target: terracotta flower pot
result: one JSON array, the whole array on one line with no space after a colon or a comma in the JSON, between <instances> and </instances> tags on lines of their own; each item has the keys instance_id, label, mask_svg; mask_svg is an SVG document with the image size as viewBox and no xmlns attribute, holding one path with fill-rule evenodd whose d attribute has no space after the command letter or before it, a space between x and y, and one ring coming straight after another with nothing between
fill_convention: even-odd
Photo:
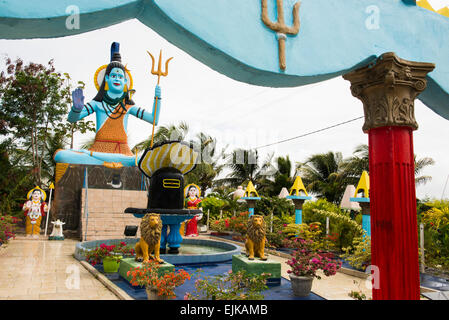
<instances>
[{"instance_id":1,"label":"terracotta flower pot","mask_svg":"<svg viewBox=\"0 0 449 320\"><path fill-rule=\"evenodd\" d=\"M314 277L299 276L293 275L295 274L289 274L290 278L293 292L295 296L301 297L305 297L309 295L311 291L313 281Z\"/></svg>"},{"instance_id":2,"label":"terracotta flower pot","mask_svg":"<svg viewBox=\"0 0 449 320\"><path fill-rule=\"evenodd\" d=\"M159 297L157 288L149 287L151 286L146 286L147 299L150 300L168 300L168 298L166 295L160 296Z\"/></svg>"}]
</instances>

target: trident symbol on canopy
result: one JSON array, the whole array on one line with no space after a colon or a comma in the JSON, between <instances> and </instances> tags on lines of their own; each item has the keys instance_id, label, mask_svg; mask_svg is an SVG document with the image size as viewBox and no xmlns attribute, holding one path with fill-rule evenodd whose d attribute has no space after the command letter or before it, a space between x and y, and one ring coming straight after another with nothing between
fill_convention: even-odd
<instances>
[{"instance_id":1,"label":"trident symbol on canopy","mask_svg":"<svg viewBox=\"0 0 449 320\"><path fill-rule=\"evenodd\" d=\"M147 52L150 56L152 60L152 68L151 73L158 76L158 80L157 85L159 85L161 75L162 76L167 76L168 74L168 64L171 59L173 59L173 57L170 58L166 61L165 66L165 72L162 72L161 64L162 62L162 51L161 49L158 64L158 71L154 70L155 62L155 60L151 53L147 51ZM153 124L151 141L150 148L154 147L153 146L154 133L155 123L157 116L157 109L158 99L156 96L155 107L155 113L153 116Z\"/></svg>"},{"instance_id":2,"label":"trident symbol on canopy","mask_svg":"<svg viewBox=\"0 0 449 320\"><path fill-rule=\"evenodd\" d=\"M262 0L262 20L267 27L276 32L276 36L278 40L279 46L279 58L280 68L285 71L286 67L285 48L286 34L293 35L297 35L300 29L299 10L301 4L299 1L294 5L293 10L293 26L289 27L285 24L284 15L283 4L283 0L277 0L277 23L271 22L268 16L267 0Z\"/></svg>"}]
</instances>

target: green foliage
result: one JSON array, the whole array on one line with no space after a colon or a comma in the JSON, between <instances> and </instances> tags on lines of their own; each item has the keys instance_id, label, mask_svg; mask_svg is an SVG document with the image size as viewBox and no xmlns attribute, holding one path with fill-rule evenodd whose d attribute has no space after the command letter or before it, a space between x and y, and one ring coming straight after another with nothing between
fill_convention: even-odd
<instances>
[{"instance_id":1,"label":"green foliage","mask_svg":"<svg viewBox=\"0 0 449 320\"><path fill-rule=\"evenodd\" d=\"M16 225L19 221L17 218L9 215L1 215L0 213L0 245L8 243L9 238L14 238L15 234Z\"/></svg>"},{"instance_id":2,"label":"green foliage","mask_svg":"<svg viewBox=\"0 0 449 320\"><path fill-rule=\"evenodd\" d=\"M250 274L243 270L242 271L234 272L231 271L225 274L214 276L207 276L202 279L197 279L195 282L195 291L192 293L187 293L184 299L187 300L263 300L264 298L263 291L269 289L266 285L267 280L270 276L270 274L264 273L260 275Z\"/></svg>"},{"instance_id":3,"label":"green foliage","mask_svg":"<svg viewBox=\"0 0 449 320\"><path fill-rule=\"evenodd\" d=\"M319 250L323 250L330 251L335 249L335 240L332 236L327 236L322 230L320 222L315 222L310 224L302 223L304 224L297 224L293 223L285 226L282 232L285 238L283 244L284 247L290 248L294 248L299 249L298 245L299 246L304 243L304 241L308 243L309 249L315 251Z\"/></svg>"},{"instance_id":4,"label":"green foliage","mask_svg":"<svg viewBox=\"0 0 449 320\"><path fill-rule=\"evenodd\" d=\"M67 146L67 139L71 137L75 131L83 131L94 130L92 122L80 122L75 128L65 120L71 101L71 94L70 77L67 73L63 74L56 72L52 60L46 65L31 63L26 65L19 59L13 61L7 57L5 66L6 72L0 73L0 129L0 159L2 171L0 178L0 193L1 199L0 210L13 214L18 213L21 204L25 199L26 192L36 185L43 187L49 184L54 175L54 166L53 155L56 150Z\"/></svg>"},{"instance_id":5,"label":"green foliage","mask_svg":"<svg viewBox=\"0 0 449 320\"><path fill-rule=\"evenodd\" d=\"M346 176L343 167L343 158L340 152L329 152L325 154L315 154L306 159L305 163L301 164L298 164L297 169L301 174L307 190L314 194L319 198L324 198L331 202L336 203L340 202L347 184Z\"/></svg>"},{"instance_id":6,"label":"green foliage","mask_svg":"<svg viewBox=\"0 0 449 320\"><path fill-rule=\"evenodd\" d=\"M240 233L243 237L247 232L247 227L249 212L241 212L231 217L225 217L221 219L214 219L211 224L211 229L220 232L231 232Z\"/></svg>"},{"instance_id":7,"label":"green foliage","mask_svg":"<svg viewBox=\"0 0 449 320\"><path fill-rule=\"evenodd\" d=\"M267 232L266 234L267 244L265 244L269 247L274 248L280 248L284 247L285 243L285 236L282 231L276 231L272 232Z\"/></svg>"},{"instance_id":8,"label":"green foliage","mask_svg":"<svg viewBox=\"0 0 449 320\"><path fill-rule=\"evenodd\" d=\"M366 300L367 297L366 296L363 292L359 291L352 291L347 295L350 297L354 299L355 300Z\"/></svg>"},{"instance_id":9,"label":"green foliage","mask_svg":"<svg viewBox=\"0 0 449 320\"><path fill-rule=\"evenodd\" d=\"M338 206L323 199L320 199L314 202L305 202L303 209L303 221L307 223L318 222L320 223L322 231L325 232L326 221L326 217L330 218L329 227L329 234L336 236L336 245L340 250L344 247L350 246L355 236L362 234L363 232L360 222L355 221L350 218L350 213L342 210Z\"/></svg>"},{"instance_id":10,"label":"green foliage","mask_svg":"<svg viewBox=\"0 0 449 320\"><path fill-rule=\"evenodd\" d=\"M221 208L224 206L225 202L225 201L216 197L212 196L205 197L207 198L202 199L202 207L205 212L207 212L209 209L211 215L218 214Z\"/></svg>"},{"instance_id":11,"label":"green foliage","mask_svg":"<svg viewBox=\"0 0 449 320\"><path fill-rule=\"evenodd\" d=\"M7 58L6 63L6 73L2 72L0 76L0 103L2 107L0 111L0 118L7 122L5 138L10 141L14 141L14 148L28 150L29 155L28 160L33 169L32 173L36 184L41 186L43 161L46 151L45 143L52 130L62 123L70 102L70 87L66 85L64 76L56 72L52 60L46 65L31 63L24 65L22 60L18 59L14 62Z\"/></svg>"},{"instance_id":12,"label":"green foliage","mask_svg":"<svg viewBox=\"0 0 449 320\"><path fill-rule=\"evenodd\" d=\"M425 203L431 208L422 214L422 222L425 226L425 232L424 236L425 242L425 260L428 265L436 267L439 266L449 270L449 201L445 200L435 200Z\"/></svg>"},{"instance_id":13,"label":"green foliage","mask_svg":"<svg viewBox=\"0 0 449 320\"><path fill-rule=\"evenodd\" d=\"M289 200L285 199L278 198L277 196L273 197L269 197L261 196L261 200L257 201L255 207L255 214L264 214L269 215L272 213L276 216L281 217L287 215L294 215L294 206Z\"/></svg>"},{"instance_id":14,"label":"green foliage","mask_svg":"<svg viewBox=\"0 0 449 320\"><path fill-rule=\"evenodd\" d=\"M273 216L273 232L281 231L285 226L291 224L295 222L295 218L294 216L287 213L282 213L279 215ZM268 216L267 219L271 219L271 216Z\"/></svg>"},{"instance_id":15,"label":"green foliage","mask_svg":"<svg viewBox=\"0 0 449 320\"><path fill-rule=\"evenodd\" d=\"M11 152L7 151L8 147L5 142L0 144L0 165L1 169L0 180L0 212L15 216L23 216L21 208L25 200L27 192L34 187L33 182L33 177L30 173L30 169L27 167L19 165L18 160L15 159L15 155L11 156Z\"/></svg>"},{"instance_id":16,"label":"green foliage","mask_svg":"<svg viewBox=\"0 0 449 320\"><path fill-rule=\"evenodd\" d=\"M357 269L364 271L371 263L371 238L365 233L361 236L354 238L352 245L346 248L343 248L344 253L341 257L345 259L352 266Z\"/></svg>"}]
</instances>

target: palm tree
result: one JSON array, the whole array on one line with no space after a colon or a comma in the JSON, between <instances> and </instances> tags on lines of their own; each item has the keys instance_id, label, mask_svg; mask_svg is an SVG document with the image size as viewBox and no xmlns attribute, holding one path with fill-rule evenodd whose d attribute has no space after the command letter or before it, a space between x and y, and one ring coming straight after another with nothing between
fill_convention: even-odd
<instances>
[{"instance_id":1,"label":"palm tree","mask_svg":"<svg viewBox=\"0 0 449 320\"><path fill-rule=\"evenodd\" d=\"M167 126L159 126L157 129L153 140L154 144L162 142L177 140L179 141L184 140L187 135L189 131L189 125L185 122L181 122L177 125L171 124ZM151 137L135 145L132 150L135 154L139 150L144 150L150 147L151 143Z\"/></svg>"},{"instance_id":2,"label":"palm tree","mask_svg":"<svg viewBox=\"0 0 449 320\"><path fill-rule=\"evenodd\" d=\"M416 155L414 155L415 169L415 184L417 185L426 184L426 183L431 181L433 177L429 176L418 176L421 171L426 167L430 165L434 165L435 163L434 159L430 158L431 157L426 157L419 159L418 160Z\"/></svg>"},{"instance_id":3,"label":"palm tree","mask_svg":"<svg viewBox=\"0 0 449 320\"><path fill-rule=\"evenodd\" d=\"M205 133L201 132L196 135L196 140L192 140L191 142L201 153L201 159L194 170L193 170L186 175L186 184L191 183L195 183L200 186L203 192L213 187L215 179L220 173L225 165L219 162L224 158L226 148L218 151L216 146L217 142L216 139Z\"/></svg>"},{"instance_id":4,"label":"palm tree","mask_svg":"<svg viewBox=\"0 0 449 320\"><path fill-rule=\"evenodd\" d=\"M273 181L270 181L269 185L267 188L267 193L271 196L277 196L281 191L284 187L288 189L292 186L294 181L294 177L292 177L292 163L288 156L284 157L280 156L275 160L277 167L275 173L272 175Z\"/></svg>"},{"instance_id":5,"label":"palm tree","mask_svg":"<svg viewBox=\"0 0 449 320\"><path fill-rule=\"evenodd\" d=\"M357 185L358 182L364 170L365 171L369 172L369 147L365 144L361 144L356 147L353 153L353 156L349 158L344 160L342 164L342 168L344 172L344 176L346 177L348 184Z\"/></svg>"},{"instance_id":6,"label":"palm tree","mask_svg":"<svg viewBox=\"0 0 449 320\"><path fill-rule=\"evenodd\" d=\"M228 185L235 187L241 185L245 182L251 181L257 188L259 184L265 185L267 177L273 174L270 169L271 167L271 157L270 154L262 164L259 163L259 156L257 150L247 150L238 148L233 151L233 152L227 155L225 167L229 168L231 171L226 178L216 181L220 185Z\"/></svg>"},{"instance_id":7,"label":"palm tree","mask_svg":"<svg viewBox=\"0 0 449 320\"><path fill-rule=\"evenodd\" d=\"M369 172L369 148L367 144L362 144L357 146L353 153L353 156L345 160L342 166L347 180L349 184L357 184L363 171ZM432 180L432 176L419 176L420 172L426 167L430 165L434 165L435 161L431 157L426 157L419 159L414 154L415 178L415 184L417 185L424 184Z\"/></svg>"},{"instance_id":8,"label":"palm tree","mask_svg":"<svg viewBox=\"0 0 449 320\"><path fill-rule=\"evenodd\" d=\"M330 152L323 154L316 154L311 156L303 163L298 163L296 169L302 177L308 191L315 194L319 198L324 198L333 203L339 203L343 195L346 185L346 178L342 167L343 163L343 158L340 152Z\"/></svg>"},{"instance_id":9,"label":"palm tree","mask_svg":"<svg viewBox=\"0 0 449 320\"><path fill-rule=\"evenodd\" d=\"M43 161L43 174L42 172L43 177L49 181L54 181L55 173L55 169L56 163L53 158L54 155L57 150L66 148L68 146L68 142L67 138L64 134L59 132L55 132L50 134L47 138L45 142L45 149Z\"/></svg>"}]
</instances>

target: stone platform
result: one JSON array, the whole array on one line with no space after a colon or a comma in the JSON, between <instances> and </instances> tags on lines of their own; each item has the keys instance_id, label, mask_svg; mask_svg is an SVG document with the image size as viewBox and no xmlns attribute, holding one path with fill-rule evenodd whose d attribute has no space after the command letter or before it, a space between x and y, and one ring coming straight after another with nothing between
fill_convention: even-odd
<instances>
[{"instance_id":1,"label":"stone platform","mask_svg":"<svg viewBox=\"0 0 449 320\"><path fill-rule=\"evenodd\" d=\"M132 278L132 276L127 276L127 272L132 269L138 267L139 267L143 264L141 262L137 262L134 258L126 258L121 260L120 264L119 271L120 276L127 280L129 282ZM165 263L160 265L160 267L157 274L162 275L166 271L170 272L174 271L175 267L171 264L166 262Z\"/></svg>"},{"instance_id":2,"label":"stone platform","mask_svg":"<svg viewBox=\"0 0 449 320\"><path fill-rule=\"evenodd\" d=\"M96 192L94 195L89 194L89 211L100 213L122 212L127 206L140 206L143 204L145 208L147 204L145 181L144 176L137 167L124 167L115 169L97 165L92 165L70 164L58 163L56 166L54 198L51 208L51 220L59 219L66 223L64 226L65 231L69 230L77 232L81 239L82 230L81 222L82 224L83 210L85 205L84 200L86 181L86 171L89 190L105 190ZM143 192L142 202L127 196L139 192ZM121 198L129 200L122 204ZM124 230L120 230L121 236Z\"/></svg>"},{"instance_id":3,"label":"stone platform","mask_svg":"<svg viewBox=\"0 0 449 320\"><path fill-rule=\"evenodd\" d=\"M232 271L236 272L244 270L250 274L255 274L259 275L263 273L270 273L271 277L267 281L267 285L279 285L281 281L281 263L276 261L269 258L265 261L260 260L256 257L255 260L250 260L244 255L234 255L232 258Z\"/></svg>"}]
</instances>

